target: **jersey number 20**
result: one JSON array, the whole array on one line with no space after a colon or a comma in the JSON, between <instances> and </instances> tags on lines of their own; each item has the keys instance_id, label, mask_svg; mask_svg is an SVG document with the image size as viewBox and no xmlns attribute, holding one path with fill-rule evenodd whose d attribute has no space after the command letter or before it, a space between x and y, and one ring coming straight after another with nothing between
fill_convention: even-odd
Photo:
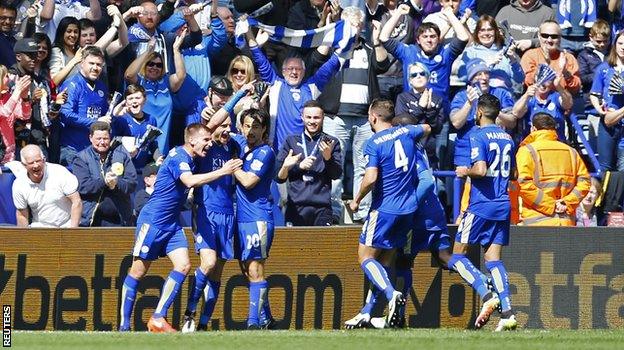
<instances>
[{"instance_id":1,"label":"jersey number 20","mask_svg":"<svg viewBox=\"0 0 624 350\"><path fill-rule=\"evenodd\" d=\"M510 152L511 150L511 144L506 144L501 152L500 146L496 143L489 143L489 151L495 151L495 157L493 161L489 167L487 171L486 176L494 177L498 177L499 173L504 178L508 178L510 174L511 162Z\"/></svg>"}]
</instances>

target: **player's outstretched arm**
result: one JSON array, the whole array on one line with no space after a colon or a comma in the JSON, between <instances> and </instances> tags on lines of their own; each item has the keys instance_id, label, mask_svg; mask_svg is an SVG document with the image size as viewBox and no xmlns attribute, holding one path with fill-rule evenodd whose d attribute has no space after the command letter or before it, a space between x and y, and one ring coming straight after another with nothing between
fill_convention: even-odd
<instances>
[{"instance_id":1,"label":"player's outstretched arm","mask_svg":"<svg viewBox=\"0 0 624 350\"><path fill-rule=\"evenodd\" d=\"M216 170L208 173L198 174L193 174L190 172L186 172L181 175L180 179L184 185L188 188L200 186L216 180L223 176L232 175L236 171L242 167L242 160L238 159L231 159L224 164L222 168Z\"/></svg>"}]
</instances>

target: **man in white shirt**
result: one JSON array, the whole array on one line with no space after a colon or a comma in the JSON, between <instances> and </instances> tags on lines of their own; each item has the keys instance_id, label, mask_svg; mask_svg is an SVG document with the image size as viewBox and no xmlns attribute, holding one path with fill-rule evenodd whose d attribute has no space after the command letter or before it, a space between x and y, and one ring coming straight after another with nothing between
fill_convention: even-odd
<instances>
[{"instance_id":1,"label":"man in white shirt","mask_svg":"<svg viewBox=\"0 0 624 350\"><path fill-rule=\"evenodd\" d=\"M17 177L13 184L12 191L13 199L16 209L17 227L29 227L29 208L33 215L31 227L78 227L82 210L82 202L78 190L78 179L64 167L56 164L45 162L45 158L38 145L27 145L20 151L20 157L27 173Z\"/></svg>"}]
</instances>

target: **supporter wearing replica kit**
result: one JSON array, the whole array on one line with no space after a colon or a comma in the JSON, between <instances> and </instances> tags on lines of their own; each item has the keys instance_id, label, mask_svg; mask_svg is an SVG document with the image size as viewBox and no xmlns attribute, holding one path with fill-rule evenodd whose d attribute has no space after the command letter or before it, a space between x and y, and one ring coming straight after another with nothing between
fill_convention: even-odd
<instances>
[{"instance_id":1,"label":"supporter wearing replica kit","mask_svg":"<svg viewBox=\"0 0 624 350\"><path fill-rule=\"evenodd\" d=\"M457 176L468 176L473 180L468 207L461 218L456 237L452 256L448 263L449 267L453 267L481 296L483 305L475 323L475 328L482 328L487 322L491 314L501 304L502 316L496 331L516 329L517 325L511 306L508 276L501 258L502 247L509 244L510 213L511 209L508 192L509 181L514 171L513 154L514 145L510 135L494 123L500 112L500 101L494 95L485 94L478 98L476 122L479 128L470 135L471 159L471 167L456 169ZM491 293L481 277L481 273L466 257L469 245L478 245L483 246L485 265L493 279L497 297Z\"/></svg>"},{"instance_id":2,"label":"supporter wearing replica kit","mask_svg":"<svg viewBox=\"0 0 624 350\"><path fill-rule=\"evenodd\" d=\"M268 304L268 283L264 276L264 264L268 256L274 233L273 212L273 199L271 195L271 183L274 177L275 155L271 147L266 143L270 122L269 115L259 109L248 109L241 114L240 122L245 139L241 145L240 157L243 162L242 168L233 173L236 179L237 215L238 240L236 248L236 256L240 260L242 269L249 281L249 311L247 323L248 329L257 329L261 327L269 327L273 323Z\"/></svg>"},{"instance_id":3,"label":"supporter wearing replica kit","mask_svg":"<svg viewBox=\"0 0 624 350\"><path fill-rule=\"evenodd\" d=\"M204 125L192 124L185 129L185 144L170 151L158 173L154 191L138 218L133 252L134 260L129 272L124 281L122 292L120 310L120 331L128 331L130 327L130 318L139 281L147 272L152 261L167 255L173 264L173 269L164 283L160 299L153 315L148 322L148 330L152 332L176 332L165 319L168 309L176 297L190 267L186 238L178 219L181 209L187 198L189 188L202 185L232 173L241 166L240 160L229 160L221 169L205 174L192 174L195 169L194 158L206 155L210 140L210 133Z\"/></svg>"},{"instance_id":4,"label":"supporter wearing replica kit","mask_svg":"<svg viewBox=\"0 0 624 350\"><path fill-rule=\"evenodd\" d=\"M416 190L416 164L415 159L416 141L430 132L430 127L426 125L393 127L391 123L394 116L394 106L390 100L374 100L369 109L369 122L375 133L365 146L365 157L367 161L366 171L359 191L350 205L352 210L357 210L361 199L372 190L372 204L359 239L358 255L360 266L376 289L383 292L388 302L388 312L386 321L389 326L394 327L398 325L405 305L405 299L402 293L395 290L388 277L396 249L405 246L408 232L413 222L414 213L417 207ZM361 313L355 317L360 319L356 323L366 323L370 321L370 315Z\"/></svg>"}]
</instances>

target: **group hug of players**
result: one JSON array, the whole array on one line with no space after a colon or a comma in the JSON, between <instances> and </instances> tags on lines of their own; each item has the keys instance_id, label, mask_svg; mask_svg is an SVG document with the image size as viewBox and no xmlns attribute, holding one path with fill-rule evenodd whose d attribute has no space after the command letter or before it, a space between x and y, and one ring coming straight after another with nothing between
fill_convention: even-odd
<instances>
[{"instance_id":1,"label":"group hug of players","mask_svg":"<svg viewBox=\"0 0 624 350\"><path fill-rule=\"evenodd\" d=\"M368 120L375 134L365 144L366 171L360 189L349 206L356 211L362 198L372 191L372 205L359 239L358 255L359 263L371 286L364 306L356 316L344 323L346 329L400 327L404 326L406 298L412 285L412 265L417 251L429 249L445 268L458 272L481 296L483 304L475 323L476 328L482 328L496 309L502 314L496 331L514 329L518 326L510 304L507 272L500 258L502 246L509 244L510 208L507 187L513 172L513 140L494 122L500 111L500 102L494 95L484 94L478 99L476 120L479 127L470 137L472 166L462 175L470 177L472 182L469 205L461 219L452 253L444 210L438 198L434 178L421 143L431 130L428 125L417 125L408 117L395 117L393 102L381 99L374 100L369 107ZM242 89L204 125L192 124L185 129L185 144L170 151L158 173L154 191L138 218L133 252L134 260L122 287L120 331L130 331L132 312L139 280L147 274L151 261L167 255L174 265L163 286L159 302L147 325L150 332L176 332L165 318L191 268L186 238L177 218L191 188L195 188L195 248L201 262L195 273L195 285L189 295L182 331L206 330L217 300L224 263L228 260L238 259L242 271L249 280L248 329L270 329L274 324L270 309L264 269L274 234L271 188L274 176L275 154L266 141L271 118L262 110L248 109L239 116L240 134L233 133L230 114L234 106L246 91ZM489 286L489 279L466 258L468 247L474 244L483 246L486 269L490 272L493 286ZM388 308L384 317L372 317L376 304L385 298ZM198 301L204 295L204 306L198 321L196 317ZM390 275L402 282L402 291L395 289ZM233 201L236 192L236 217Z\"/></svg>"}]
</instances>

